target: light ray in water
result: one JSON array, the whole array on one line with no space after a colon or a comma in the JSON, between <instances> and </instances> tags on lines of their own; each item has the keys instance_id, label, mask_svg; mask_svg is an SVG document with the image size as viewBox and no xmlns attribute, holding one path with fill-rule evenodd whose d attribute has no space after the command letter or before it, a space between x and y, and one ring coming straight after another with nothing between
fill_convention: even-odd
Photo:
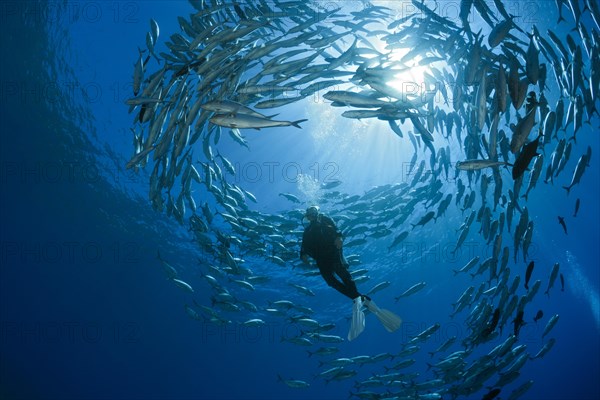
<instances>
[{"instance_id":1,"label":"light ray in water","mask_svg":"<svg viewBox=\"0 0 600 400\"><path fill-rule=\"evenodd\" d=\"M597 330L600 330L600 296L597 288L594 288L592 283L582 270L582 269L575 256L568 250L566 252L567 264L571 270L572 274L568 281L568 284L575 295L579 298L586 301L589 305L596 323Z\"/></svg>"},{"instance_id":2,"label":"light ray in water","mask_svg":"<svg viewBox=\"0 0 600 400\"><path fill-rule=\"evenodd\" d=\"M396 74L393 80L388 80L387 85L409 96L419 96L427 90L425 79L425 74L430 72L429 68L425 66L417 65L422 60L421 56L418 56L412 60L405 70ZM408 49L397 49L392 52L390 56L391 61L399 61L408 53Z\"/></svg>"}]
</instances>

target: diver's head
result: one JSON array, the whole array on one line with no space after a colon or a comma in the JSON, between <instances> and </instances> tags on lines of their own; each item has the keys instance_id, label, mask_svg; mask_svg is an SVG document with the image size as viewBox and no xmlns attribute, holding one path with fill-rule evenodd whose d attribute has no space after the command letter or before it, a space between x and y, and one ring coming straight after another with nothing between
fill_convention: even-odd
<instances>
[{"instance_id":1,"label":"diver's head","mask_svg":"<svg viewBox=\"0 0 600 400\"><path fill-rule=\"evenodd\" d=\"M317 206L309 206L311 207L307 208L305 215L305 217L308 221L312 222L317 219L317 218L319 214L319 207Z\"/></svg>"}]
</instances>

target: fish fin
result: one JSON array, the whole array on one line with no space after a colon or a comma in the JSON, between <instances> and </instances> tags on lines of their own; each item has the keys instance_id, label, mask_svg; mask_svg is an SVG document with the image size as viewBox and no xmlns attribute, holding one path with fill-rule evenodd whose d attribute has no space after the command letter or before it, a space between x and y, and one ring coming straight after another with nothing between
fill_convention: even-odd
<instances>
[{"instance_id":1,"label":"fish fin","mask_svg":"<svg viewBox=\"0 0 600 400\"><path fill-rule=\"evenodd\" d=\"M299 125L301 122L307 121L309 119L302 119L295 121L291 122L291 124L295 127L299 128L299 129L303 128Z\"/></svg>"},{"instance_id":2,"label":"fish fin","mask_svg":"<svg viewBox=\"0 0 600 400\"><path fill-rule=\"evenodd\" d=\"M571 187L566 186L562 186L562 188L564 188L567 192L567 196L570 192Z\"/></svg>"}]
</instances>

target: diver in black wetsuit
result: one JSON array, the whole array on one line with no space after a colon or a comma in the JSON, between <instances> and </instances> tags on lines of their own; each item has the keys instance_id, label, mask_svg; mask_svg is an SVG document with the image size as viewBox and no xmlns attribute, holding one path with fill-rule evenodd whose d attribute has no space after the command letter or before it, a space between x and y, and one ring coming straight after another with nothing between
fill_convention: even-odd
<instances>
[{"instance_id":1,"label":"diver in black wetsuit","mask_svg":"<svg viewBox=\"0 0 600 400\"><path fill-rule=\"evenodd\" d=\"M305 229L300 253L300 257L306 264L309 256L315 259L320 272L327 284L353 300L361 296L351 275L348 270L348 265L342 253L342 235L332 219L320 213L318 206L312 206L307 209L305 216L310 223ZM337 274L341 281L334 276Z\"/></svg>"},{"instance_id":2,"label":"diver in black wetsuit","mask_svg":"<svg viewBox=\"0 0 600 400\"><path fill-rule=\"evenodd\" d=\"M348 270L348 264L342 254L342 235L332 219L320 213L318 206L312 206L307 209L305 216L311 224L304 231L300 255L301 260L307 264L309 256L315 259L320 272L327 284L346 296L353 300L352 319L348 336L348 340L355 340L365 328L365 316L363 310L363 306L374 314L389 332L395 332L400 326L402 321L400 317L390 311L378 307L368 296L360 294ZM336 279L336 275L341 279Z\"/></svg>"}]
</instances>

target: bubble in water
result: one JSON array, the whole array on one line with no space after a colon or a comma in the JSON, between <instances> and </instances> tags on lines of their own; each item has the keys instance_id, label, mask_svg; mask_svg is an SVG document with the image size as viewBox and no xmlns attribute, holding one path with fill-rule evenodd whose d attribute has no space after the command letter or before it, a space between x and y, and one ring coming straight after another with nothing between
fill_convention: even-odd
<instances>
[{"instance_id":1,"label":"bubble in water","mask_svg":"<svg viewBox=\"0 0 600 400\"><path fill-rule=\"evenodd\" d=\"M298 175L297 183L299 191L303 194L303 196L308 203L314 204L318 203L319 197L320 184L316 179L311 176L307 174Z\"/></svg>"},{"instance_id":2,"label":"bubble in water","mask_svg":"<svg viewBox=\"0 0 600 400\"><path fill-rule=\"evenodd\" d=\"M572 275L568 281L568 285L570 286L577 297L586 301L589 303L597 327L600 331L600 297L598 291L593 286L588 277L584 275L582 269L575 256L571 252L567 251L566 254L568 265L572 271Z\"/></svg>"}]
</instances>

